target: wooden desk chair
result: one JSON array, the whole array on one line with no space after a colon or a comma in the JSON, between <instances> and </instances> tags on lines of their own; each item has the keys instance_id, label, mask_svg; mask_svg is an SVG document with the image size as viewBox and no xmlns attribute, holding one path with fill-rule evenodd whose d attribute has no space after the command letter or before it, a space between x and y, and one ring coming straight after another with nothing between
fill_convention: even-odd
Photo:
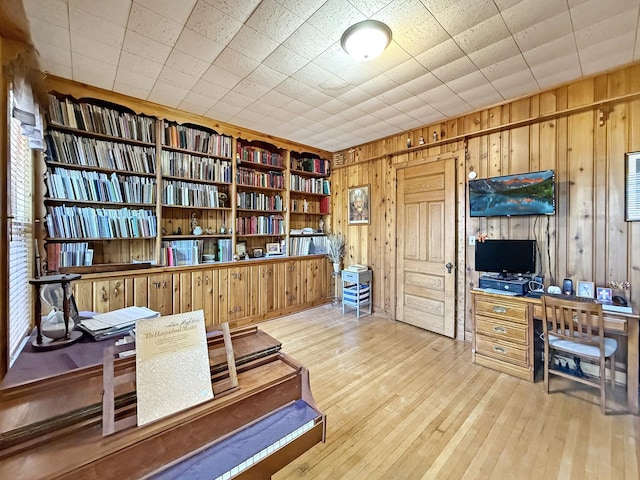
<instances>
[{"instance_id":1,"label":"wooden desk chair","mask_svg":"<svg viewBox=\"0 0 640 480\"><path fill-rule=\"evenodd\" d=\"M542 302L544 317L543 325L544 335L544 380L547 393L549 393L549 374L555 375L600 388L601 410L605 414L606 400L606 372L605 367L607 358L610 364L612 389L615 385L615 364L613 357L617 348L617 340L604 336L604 328L603 313L601 304L591 302L565 299L561 297L542 296ZM597 361L600 366L600 379L594 379L551 368L553 364L553 351L558 351Z\"/></svg>"}]
</instances>

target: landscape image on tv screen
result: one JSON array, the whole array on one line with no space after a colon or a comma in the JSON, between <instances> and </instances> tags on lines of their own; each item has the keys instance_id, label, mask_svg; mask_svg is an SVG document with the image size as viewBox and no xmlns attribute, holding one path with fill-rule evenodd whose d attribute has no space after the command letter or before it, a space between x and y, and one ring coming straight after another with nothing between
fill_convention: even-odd
<instances>
[{"instance_id":1,"label":"landscape image on tv screen","mask_svg":"<svg viewBox=\"0 0 640 480\"><path fill-rule=\"evenodd\" d=\"M473 180L469 181L470 201L470 216L475 217L555 214L555 182L553 169L544 171L535 172Z\"/></svg>"}]
</instances>

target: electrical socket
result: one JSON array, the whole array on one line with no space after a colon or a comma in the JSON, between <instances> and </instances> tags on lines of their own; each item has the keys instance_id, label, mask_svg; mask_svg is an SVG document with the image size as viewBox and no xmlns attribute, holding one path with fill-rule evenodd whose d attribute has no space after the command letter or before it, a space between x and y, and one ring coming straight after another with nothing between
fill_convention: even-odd
<instances>
[{"instance_id":1,"label":"electrical socket","mask_svg":"<svg viewBox=\"0 0 640 480\"><path fill-rule=\"evenodd\" d=\"M469 241L468 239L469 245L470 246L475 246L476 241L476 237L474 236L469 236Z\"/></svg>"}]
</instances>

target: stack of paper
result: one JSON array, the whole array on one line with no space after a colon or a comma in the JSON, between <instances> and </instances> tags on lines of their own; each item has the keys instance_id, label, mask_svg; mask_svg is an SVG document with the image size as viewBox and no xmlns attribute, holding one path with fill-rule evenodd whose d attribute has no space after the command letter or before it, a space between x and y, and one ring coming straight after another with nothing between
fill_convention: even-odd
<instances>
[{"instance_id":1,"label":"stack of paper","mask_svg":"<svg viewBox=\"0 0 640 480\"><path fill-rule=\"evenodd\" d=\"M137 320L153 318L158 317L160 313L145 307L132 306L96 315L91 318L81 320L79 327L97 340L101 340L115 336L125 332L133 328Z\"/></svg>"}]
</instances>

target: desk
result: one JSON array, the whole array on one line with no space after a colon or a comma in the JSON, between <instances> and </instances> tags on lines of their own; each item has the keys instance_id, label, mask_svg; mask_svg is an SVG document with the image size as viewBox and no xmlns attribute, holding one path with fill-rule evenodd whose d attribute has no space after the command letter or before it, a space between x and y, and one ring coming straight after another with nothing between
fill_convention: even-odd
<instances>
[{"instance_id":1,"label":"desk","mask_svg":"<svg viewBox=\"0 0 640 480\"><path fill-rule=\"evenodd\" d=\"M534 381L534 320L543 320L541 300L534 298L505 296L478 291L472 291L473 305L473 334L472 353L474 362L530 381ZM604 311L604 324L605 332L627 337L627 409L635 415L640 414L638 396L639 377L639 315Z\"/></svg>"}]
</instances>

